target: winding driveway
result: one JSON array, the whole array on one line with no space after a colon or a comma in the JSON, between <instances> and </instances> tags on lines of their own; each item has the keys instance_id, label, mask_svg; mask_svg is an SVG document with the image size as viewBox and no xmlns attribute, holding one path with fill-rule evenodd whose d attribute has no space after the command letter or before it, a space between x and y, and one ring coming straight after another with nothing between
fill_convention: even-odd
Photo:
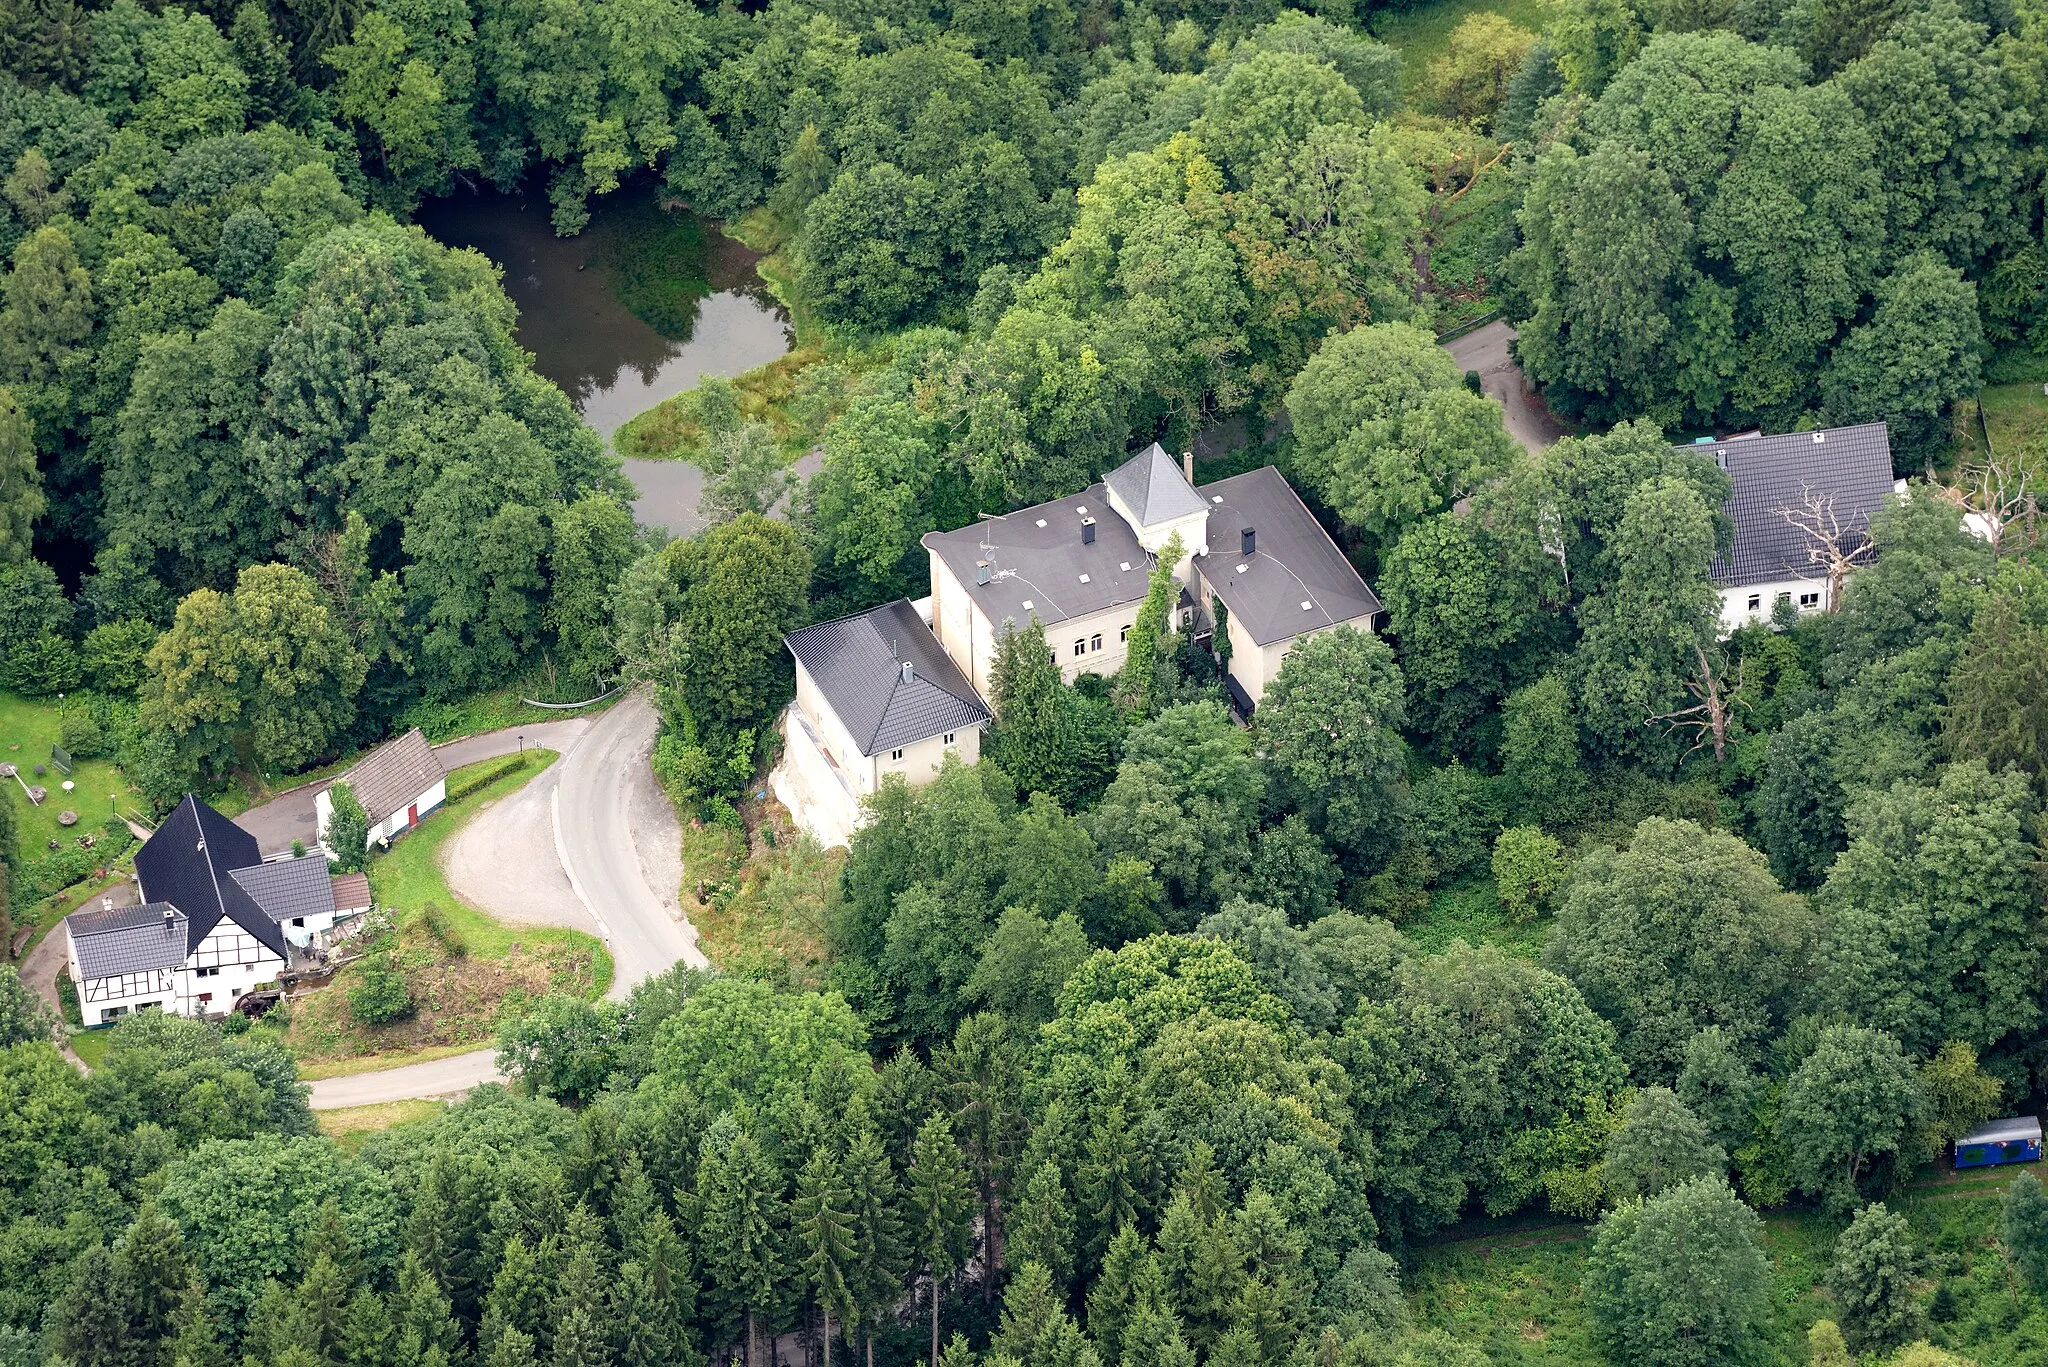
<instances>
[{"instance_id":1,"label":"winding driveway","mask_svg":"<svg viewBox=\"0 0 2048 1367\"><path fill-rule=\"evenodd\" d=\"M616 973L608 996L621 1000L636 984L682 961L701 968L709 965L674 894L680 878L677 821L648 764L659 719L645 695L635 693L597 717L524 728L525 740L559 750L563 758L535 781L478 814L450 851L451 873L459 875L463 847L481 843L513 868L532 860L536 875L562 876L612 954ZM481 1082L499 1080L492 1049L483 1049L452 1057L311 1083L314 1109L337 1109L413 1098L455 1095ZM512 744L493 751L491 736L454 743L486 747L451 764L511 752ZM553 850L535 849L538 833L551 830ZM538 803L546 803L546 821L538 820Z\"/></svg>"}]
</instances>

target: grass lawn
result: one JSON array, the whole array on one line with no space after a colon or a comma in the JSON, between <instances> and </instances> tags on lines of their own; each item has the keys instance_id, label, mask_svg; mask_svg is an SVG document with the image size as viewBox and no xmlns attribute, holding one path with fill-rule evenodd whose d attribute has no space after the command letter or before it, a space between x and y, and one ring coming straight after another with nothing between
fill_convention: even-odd
<instances>
[{"instance_id":1,"label":"grass lawn","mask_svg":"<svg viewBox=\"0 0 2048 1367\"><path fill-rule=\"evenodd\" d=\"M1436 0L1404 10L1387 10L1370 18L1368 25L1372 35L1398 50L1403 58L1403 90L1412 96L1432 59L1446 48L1452 30L1465 18L1475 13L1494 12L1533 32L1541 32L1552 12L1549 0Z\"/></svg>"},{"instance_id":2,"label":"grass lawn","mask_svg":"<svg viewBox=\"0 0 2048 1367\"><path fill-rule=\"evenodd\" d=\"M1603 1361L1578 1295L1591 1226L1524 1216L1465 1222L1422 1248L1407 1284L1416 1321L1451 1332L1485 1350L1499 1367ZM1888 1204L1905 1213L1932 1260L1934 1277L1923 1293L1932 1340L1980 1364L2048 1364L2048 1309L2035 1297L2015 1297L1995 1242L1999 1194L2012 1171L1958 1177L1930 1169ZM1805 1336L1813 1321L1836 1314L1819 1283L1832 1259L1834 1242L1844 1222L1808 1211L1766 1215L1762 1236L1773 1274L1771 1316L1758 1351L1743 1362L1794 1367L1807 1361Z\"/></svg>"},{"instance_id":3,"label":"grass lawn","mask_svg":"<svg viewBox=\"0 0 2048 1367\"><path fill-rule=\"evenodd\" d=\"M373 1135L400 1125L431 1119L447 1110L447 1103L439 1100L415 1099L316 1112L315 1117L321 1131L338 1142L345 1151L353 1152Z\"/></svg>"},{"instance_id":4,"label":"grass lawn","mask_svg":"<svg viewBox=\"0 0 2048 1367\"><path fill-rule=\"evenodd\" d=\"M77 760L69 779L77 786L68 794L60 786L68 777L51 764L51 746L58 741L62 716L55 700L32 700L0 692L0 761L17 764L22 782L6 779L20 826L20 851L25 860L48 852L51 839L69 845L82 833L95 833L114 810L113 794L124 810L135 811L140 800L120 770L108 759ZM49 793L41 805L31 805L21 785L44 786ZM57 822L59 812L72 809L80 818L77 825L67 829ZM32 770L36 764L46 765L48 772L39 778Z\"/></svg>"},{"instance_id":5,"label":"grass lawn","mask_svg":"<svg viewBox=\"0 0 2048 1367\"><path fill-rule=\"evenodd\" d=\"M77 1032L70 1036L69 1043L72 1052L89 1068L96 1069L104 1063L111 1044L113 1033L111 1027Z\"/></svg>"},{"instance_id":6,"label":"grass lawn","mask_svg":"<svg viewBox=\"0 0 2048 1367\"><path fill-rule=\"evenodd\" d=\"M347 998L362 966L343 968L328 987L307 993L293 1001L285 1037L312 1077L389 1065L396 1060L360 1063L373 1056L403 1053L407 1062L466 1051L490 1043L502 1012L553 990L600 996L613 976L612 958L596 938L577 930L505 924L463 901L450 889L440 868L440 853L445 841L485 804L527 783L557 757L541 750L538 761L440 809L371 862L368 871L377 907L391 914L396 927L395 965L404 977L414 1006L409 1014L387 1025L371 1026L353 1019ZM448 786L505 763L501 757L451 771ZM358 1063L360 1067L327 1068L332 1063Z\"/></svg>"}]
</instances>

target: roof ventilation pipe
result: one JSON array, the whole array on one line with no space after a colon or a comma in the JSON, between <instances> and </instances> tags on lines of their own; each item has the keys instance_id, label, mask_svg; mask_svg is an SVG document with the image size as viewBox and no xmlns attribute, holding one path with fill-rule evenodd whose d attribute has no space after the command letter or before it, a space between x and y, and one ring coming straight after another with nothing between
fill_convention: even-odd
<instances>
[{"instance_id":1,"label":"roof ventilation pipe","mask_svg":"<svg viewBox=\"0 0 2048 1367\"><path fill-rule=\"evenodd\" d=\"M991 567L989 561L979 559L976 563L976 585L988 585L991 580Z\"/></svg>"},{"instance_id":2,"label":"roof ventilation pipe","mask_svg":"<svg viewBox=\"0 0 2048 1367\"><path fill-rule=\"evenodd\" d=\"M1185 480L1192 486L1195 473L1195 459L1191 450L1182 453L1182 470Z\"/></svg>"},{"instance_id":3,"label":"roof ventilation pipe","mask_svg":"<svg viewBox=\"0 0 2048 1367\"><path fill-rule=\"evenodd\" d=\"M1246 527L1241 529L1241 554L1246 557L1254 555L1256 551L1256 535L1255 528Z\"/></svg>"},{"instance_id":4,"label":"roof ventilation pipe","mask_svg":"<svg viewBox=\"0 0 2048 1367\"><path fill-rule=\"evenodd\" d=\"M914 676L914 666L912 662L906 660L901 663L900 676L902 683L907 684L912 683Z\"/></svg>"}]
</instances>

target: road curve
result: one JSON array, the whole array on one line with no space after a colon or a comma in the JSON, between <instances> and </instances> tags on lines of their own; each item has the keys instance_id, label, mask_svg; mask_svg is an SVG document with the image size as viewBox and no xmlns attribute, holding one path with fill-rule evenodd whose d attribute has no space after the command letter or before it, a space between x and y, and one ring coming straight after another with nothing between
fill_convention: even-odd
<instances>
[{"instance_id":1,"label":"road curve","mask_svg":"<svg viewBox=\"0 0 2048 1367\"><path fill-rule=\"evenodd\" d=\"M609 996L621 1000L635 985L681 961L696 967L708 967L692 926L649 884L635 840L635 826L646 823L650 814L645 798L653 782L649 761L658 725L657 713L644 694L636 693L609 709L557 764L554 821L558 855L577 895L598 924L614 960L615 975Z\"/></svg>"}]
</instances>

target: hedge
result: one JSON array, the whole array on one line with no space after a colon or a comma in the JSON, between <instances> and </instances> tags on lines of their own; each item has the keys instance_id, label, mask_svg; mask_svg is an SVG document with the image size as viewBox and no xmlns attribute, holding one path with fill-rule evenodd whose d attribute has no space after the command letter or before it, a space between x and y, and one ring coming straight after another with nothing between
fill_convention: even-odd
<instances>
[{"instance_id":1,"label":"hedge","mask_svg":"<svg viewBox=\"0 0 2048 1367\"><path fill-rule=\"evenodd\" d=\"M511 774L519 772L529 766L524 754L506 759L502 763L451 786L447 789L446 800L451 803L474 793Z\"/></svg>"}]
</instances>

